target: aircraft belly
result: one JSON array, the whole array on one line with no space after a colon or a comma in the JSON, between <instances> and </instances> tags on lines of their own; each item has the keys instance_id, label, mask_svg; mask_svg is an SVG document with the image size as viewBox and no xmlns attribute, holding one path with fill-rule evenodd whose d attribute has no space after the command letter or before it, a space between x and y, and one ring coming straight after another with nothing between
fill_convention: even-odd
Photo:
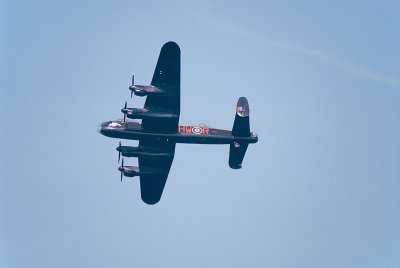
<instances>
[{"instance_id":1,"label":"aircraft belly","mask_svg":"<svg viewBox=\"0 0 400 268\"><path fill-rule=\"evenodd\" d=\"M137 140L144 139L153 139L166 140L177 143L207 144L229 144L233 141L229 131L223 131L223 133L215 134L204 134L182 133L149 133L142 131L121 130L119 131L113 131L112 135L108 135L111 137L125 139Z\"/></svg>"},{"instance_id":2,"label":"aircraft belly","mask_svg":"<svg viewBox=\"0 0 400 268\"><path fill-rule=\"evenodd\" d=\"M182 143L203 144L230 144L232 141L232 137L227 135L211 135L191 134L178 134L176 138L176 142L178 143Z\"/></svg>"}]
</instances>

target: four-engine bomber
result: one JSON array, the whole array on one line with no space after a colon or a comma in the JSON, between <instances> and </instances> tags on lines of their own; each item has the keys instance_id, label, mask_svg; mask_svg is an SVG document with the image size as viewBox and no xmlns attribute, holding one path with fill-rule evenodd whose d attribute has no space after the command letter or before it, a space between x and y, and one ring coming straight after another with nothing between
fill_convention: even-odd
<instances>
[{"instance_id":1,"label":"four-engine bomber","mask_svg":"<svg viewBox=\"0 0 400 268\"><path fill-rule=\"evenodd\" d=\"M101 124L99 131L103 135L114 138L135 140L139 140L139 147L122 146L120 141L118 148L118 162L121 156L126 157L138 157L139 167L125 166L122 158L122 164L118 169L121 173L121 182L123 176L130 177L140 176L141 199L148 204L155 204L160 200L174 157L176 143L205 144L230 144L229 166L234 169L241 168L243 159L249 144L258 142L257 134L250 132L249 115L249 107L247 99L243 97L239 98L236 108L236 112L232 131L228 130L198 126L179 125L180 107L180 48L175 42L168 42L162 47L150 86L134 85L134 76L132 76L132 84L129 88L131 96L146 96L144 108L127 108L127 102L121 111L124 115L124 120L109 121ZM141 119L141 122L135 121L127 121L126 117L133 119Z\"/></svg>"}]
</instances>

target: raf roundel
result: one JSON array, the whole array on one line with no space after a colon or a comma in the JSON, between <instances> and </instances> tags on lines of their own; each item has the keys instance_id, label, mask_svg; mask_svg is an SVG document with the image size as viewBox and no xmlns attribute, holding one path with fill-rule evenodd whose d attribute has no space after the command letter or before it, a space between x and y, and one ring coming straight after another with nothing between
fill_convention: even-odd
<instances>
[{"instance_id":1,"label":"raf roundel","mask_svg":"<svg viewBox=\"0 0 400 268\"><path fill-rule=\"evenodd\" d=\"M201 134L202 132L202 128L198 127L193 127L192 130L193 133L196 134Z\"/></svg>"}]
</instances>

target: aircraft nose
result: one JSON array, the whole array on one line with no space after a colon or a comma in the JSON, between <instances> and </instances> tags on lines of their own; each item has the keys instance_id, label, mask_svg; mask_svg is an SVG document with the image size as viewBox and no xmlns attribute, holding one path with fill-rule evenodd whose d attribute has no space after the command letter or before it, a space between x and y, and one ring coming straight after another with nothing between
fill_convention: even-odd
<instances>
[{"instance_id":1,"label":"aircraft nose","mask_svg":"<svg viewBox=\"0 0 400 268\"><path fill-rule=\"evenodd\" d=\"M101 134L102 134L101 129L102 131L102 126L100 123L97 128L97 132Z\"/></svg>"},{"instance_id":2,"label":"aircraft nose","mask_svg":"<svg viewBox=\"0 0 400 268\"><path fill-rule=\"evenodd\" d=\"M98 131L99 133L104 135L104 127L103 126L99 126L98 129Z\"/></svg>"},{"instance_id":3,"label":"aircraft nose","mask_svg":"<svg viewBox=\"0 0 400 268\"><path fill-rule=\"evenodd\" d=\"M110 124L107 122L105 122L101 124L100 125L98 128L98 132L103 135L107 136L112 134L112 130L108 125Z\"/></svg>"}]
</instances>

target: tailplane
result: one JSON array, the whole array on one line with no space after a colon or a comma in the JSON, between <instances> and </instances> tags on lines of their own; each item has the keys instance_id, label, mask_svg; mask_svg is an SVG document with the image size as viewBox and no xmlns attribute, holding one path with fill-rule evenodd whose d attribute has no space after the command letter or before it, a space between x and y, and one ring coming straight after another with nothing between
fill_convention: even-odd
<instances>
[{"instance_id":1,"label":"tailplane","mask_svg":"<svg viewBox=\"0 0 400 268\"><path fill-rule=\"evenodd\" d=\"M233 140L230 145L229 162L229 166L233 169L240 169L249 143L253 143L252 139L254 139L254 134L250 133L249 114L249 107L247 99L245 97L241 97L238 101L236 109L236 113L233 127L232 132Z\"/></svg>"}]
</instances>

